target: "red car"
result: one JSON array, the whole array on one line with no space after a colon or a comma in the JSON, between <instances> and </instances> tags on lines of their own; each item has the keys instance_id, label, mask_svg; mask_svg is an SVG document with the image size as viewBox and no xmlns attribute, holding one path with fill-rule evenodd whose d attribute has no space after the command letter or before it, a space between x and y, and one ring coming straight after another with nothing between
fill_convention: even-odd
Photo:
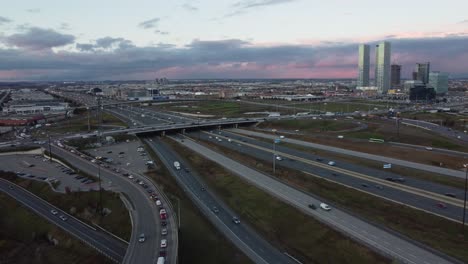
<instances>
[{"instance_id":1,"label":"red car","mask_svg":"<svg viewBox=\"0 0 468 264\"><path fill-rule=\"evenodd\" d=\"M447 205L441 202L440 202L436 204L436 206L442 209L446 209L447 207Z\"/></svg>"},{"instance_id":2,"label":"red car","mask_svg":"<svg viewBox=\"0 0 468 264\"><path fill-rule=\"evenodd\" d=\"M163 220L167 218L167 214L165 209L164 208L160 210L160 218Z\"/></svg>"}]
</instances>

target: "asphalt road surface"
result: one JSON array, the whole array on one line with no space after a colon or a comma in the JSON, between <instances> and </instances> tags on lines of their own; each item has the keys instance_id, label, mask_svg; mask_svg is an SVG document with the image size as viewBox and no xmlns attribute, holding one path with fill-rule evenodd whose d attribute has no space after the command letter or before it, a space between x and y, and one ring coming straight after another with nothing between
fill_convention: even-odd
<instances>
[{"instance_id":1,"label":"asphalt road surface","mask_svg":"<svg viewBox=\"0 0 468 264\"><path fill-rule=\"evenodd\" d=\"M330 211L326 211L318 209L314 210L308 208L309 203L318 205L321 201L305 193L291 187L277 180L270 176L254 170L205 147L191 140L184 140L184 142L178 142L205 157L217 163L276 197L294 206L317 219L340 231L383 254L405 263L422 263L426 264L433 263L452 263L451 261L436 254L432 251L408 241L394 234L379 228L347 213L335 208Z\"/></svg>"},{"instance_id":2,"label":"asphalt road surface","mask_svg":"<svg viewBox=\"0 0 468 264\"><path fill-rule=\"evenodd\" d=\"M127 253L124 259L124 263L152 263L156 261L159 256L160 240L160 236L161 230L159 216L159 211L154 202L152 202L141 188L134 182L127 178L102 168L101 171L101 177L103 180L110 181L115 185L119 187L119 191L123 192L130 202L133 208L130 212L132 215L132 221L133 229ZM96 175L98 170L97 165L88 161L61 148L53 145L52 149L52 153L61 157L78 169L92 175ZM138 242L138 235L145 233L146 240L143 244Z\"/></svg>"},{"instance_id":3,"label":"asphalt road surface","mask_svg":"<svg viewBox=\"0 0 468 264\"><path fill-rule=\"evenodd\" d=\"M187 162L183 160L180 156L162 142L156 138L152 138L152 142L148 142L153 149L158 155L174 177L185 191L212 223L240 249L256 263L296 263L268 243L262 238L251 228L240 220L241 224L235 224L232 219L235 213L208 189L201 179L197 172L188 166ZM181 162L181 170L176 170L173 165L175 160ZM215 214L213 207L218 208L219 212Z\"/></svg>"},{"instance_id":4,"label":"asphalt road surface","mask_svg":"<svg viewBox=\"0 0 468 264\"><path fill-rule=\"evenodd\" d=\"M381 171L343 162L336 162L336 166L331 166L327 165L328 160L315 155L303 152L276 144L275 147L277 156L281 157L281 161L276 160L276 165L304 172L311 176L323 178L358 190L408 206L412 207L453 220L462 222L463 208L463 200L457 200L451 197L446 197L444 193L451 193L460 198L464 195L464 190L423 180L406 178L404 183L396 183L384 180L388 177L397 178L402 176L389 172ZM273 158L273 144L245 137L233 133L225 132L218 134L212 134L204 132L201 136L202 139L207 140L230 149L267 162L272 162ZM442 201L447 207L442 209L436 205ZM197 138L198 133L191 133L192 138ZM219 142L216 137L223 139ZM368 177L362 179L361 175ZM314 163L320 165L315 167ZM317 161L317 159L322 159L322 161ZM355 175L353 172L359 172Z\"/></svg>"},{"instance_id":5,"label":"asphalt road surface","mask_svg":"<svg viewBox=\"0 0 468 264\"><path fill-rule=\"evenodd\" d=\"M127 243L108 234L98 230L84 223L42 199L19 186L12 183L4 179L0 179L0 191L4 192L40 216L81 240L104 255L116 262L122 262L128 245ZM58 217L63 216L67 218L65 221ZM51 210L57 211L57 214L52 214Z\"/></svg>"},{"instance_id":6,"label":"asphalt road surface","mask_svg":"<svg viewBox=\"0 0 468 264\"><path fill-rule=\"evenodd\" d=\"M425 171L456 177L464 179L465 177L465 172L422 164L398 159L377 155L334 147L289 138L285 138L281 141L307 147L314 148L337 153L377 161L385 163L389 163L402 166ZM268 134L262 133L240 129L232 129L233 132L241 134L254 136L273 140L279 136Z\"/></svg>"},{"instance_id":7,"label":"asphalt road surface","mask_svg":"<svg viewBox=\"0 0 468 264\"><path fill-rule=\"evenodd\" d=\"M438 125L433 123L424 121L409 119L402 119L401 121L403 124L406 123L414 125L420 127L422 127L433 132L446 137L466 142L468 142L468 136L467 134L460 131L454 130L450 128L443 126Z\"/></svg>"}]
</instances>

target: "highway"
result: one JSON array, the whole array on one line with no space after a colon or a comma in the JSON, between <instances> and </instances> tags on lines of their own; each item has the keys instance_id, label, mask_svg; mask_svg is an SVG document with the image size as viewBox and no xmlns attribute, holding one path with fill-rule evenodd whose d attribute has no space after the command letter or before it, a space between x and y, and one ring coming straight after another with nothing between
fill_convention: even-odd
<instances>
[{"instance_id":1,"label":"highway","mask_svg":"<svg viewBox=\"0 0 468 264\"><path fill-rule=\"evenodd\" d=\"M110 181L119 188L119 191L123 193L127 197L131 204L132 209L129 210L132 217L132 233L127 253L124 259L123 263L152 263L156 261L159 256L160 235L161 231L159 216L159 211L155 203L151 201L143 189L128 178L105 169L101 167L101 177L103 181ZM52 153L59 156L71 164L76 168L91 175L97 175L98 168L96 164L90 162L59 147L52 145ZM145 233L146 241L143 243L138 243L138 237L141 233ZM173 249L173 254L177 254L177 249ZM166 263L176 263L168 261Z\"/></svg>"},{"instance_id":2,"label":"highway","mask_svg":"<svg viewBox=\"0 0 468 264\"><path fill-rule=\"evenodd\" d=\"M208 159L218 163L232 172L276 197L294 206L324 223L346 234L350 237L384 254L404 263L425 263L423 264L436 263L443 264L452 262L430 250L412 243L394 234L379 228L360 219L335 208L330 211L316 210L312 210L308 208L308 204L318 204L322 201L291 187L277 180L270 176L254 170L205 147L191 140L184 140L184 142L178 142L203 156Z\"/></svg>"},{"instance_id":3,"label":"highway","mask_svg":"<svg viewBox=\"0 0 468 264\"><path fill-rule=\"evenodd\" d=\"M296 263L271 245L262 238L247 224L243 222L238 225L232 222L232 217L237 215L216 196L209 189L195 170L193 170L183 158L168 147L157 138L153 136L152 141L146 141L158 155L164 164L175 178L179 184L201 211L233 244L240 249L251 259L256 263ZM182 169L176 170L173 165L174 161L180 161ZM218 208L219 212L215 214L213 207Z\"/></svg>"},{"instance_id":4,"label":"highway","mask_svg":"<svg viewBox=\"0 0 468 264\"><path fill-rule=\"evenodd\" d=\"M35 213L79 239L115 262L121 263L124 257L128 244L125 242L86 224L37 196L21 187L6 180L0 178L0 190L13 198ZM65 221L59 218L60 216L64 216L68 219ZM51 209L57 211L55 215L51 213Z\"/></svg>"},{"instance_id":5,"label":"highway","mask_svg":"<svg viewBox=\"0 0 468 264\"><path fill-rule=\"evenodd\" d=\"M288 143L299 145L303 147L308 147L337 153L372 160L384 163L389 163L402 166L425 171L465 179L465 172L433 166L414 162L407 161L389 157L372 154L350 150L314 143L309 142L290 138L285 138L281 141ZM232 129L233 132L245 135L253 136L273 140L279 136L268 134L252 131L240 129Z\"/></svg>"},{"instance_id":6,"label":"highway","mask_svg":"<svg viewBox=\"0 0 468 264\"><path fill-rule=\"evenodd\" d=\"M408 124L425 129L446 137L461 141L468 142L468 135L465 133L443 126L429 122L418 120L409 119L403 118L401 121L402 124Z\"/></svg>"},{"instance_id":7,"label":"highway","mask_svg":"<svg viewBox=\"0 0 468 264\"><path fill-rule=\"evenodd\" d=\"M303 152L276 144L275 147L276 153L283 159L280 161L276 160L276 167L282 166L286 168L303 172L310 176L321 178L382 198L408 206L452 220L461 222L463 213L463 200L445 196L444 193L453 193L459 197L463 197L463 190L456 188L416 179L406 179L405 183L396 183L385 180L387 177L398 178L402 176L390 172L386 172L343 162L336 162L336 166L331 166L326 163L330 160L309 153ZM273 144L241 136L236 134L223 131L221 134L208 133L206 132L201 134L201 139L206 140L254 158L257 160L262 160L271 163L273 158ZM443 209L436 206L438 202L444 202L448 207ZM193 138L197 138L198 134L194 132L190 134ZM216 137L223 140L218 141Z\"/></svg>"}]
</instances>

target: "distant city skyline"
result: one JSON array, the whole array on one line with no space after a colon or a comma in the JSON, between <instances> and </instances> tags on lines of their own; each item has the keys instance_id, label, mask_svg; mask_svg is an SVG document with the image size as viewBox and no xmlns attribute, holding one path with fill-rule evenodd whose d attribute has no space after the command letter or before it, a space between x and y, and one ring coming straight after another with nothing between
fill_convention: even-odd
<instances>
[{"instance_id":1,"label":"distant city skyline","mask_svg":"<svg viewBox=\"0 0 468 264\"><path fill-rule=\"evenodd\" d=\"M451 77L468 77L468 16L465 11L468 7L467 1L453 1L437 2L396 0L388 3L366 0L354 1L352 5L337 1L315 2L305 0L167 1L158 0L122 1L96 1L86 0L73 2L45 0L40 2L29 0L12 2L2 5L0 12L0 81L29 80L67 80L152 79L158 77L181 78L356 78L358 52L356 47L363 42L373 46L382 41L390 41L392 45L392 63L402 65L402 78L410 78L416 62L431 61L431 69L450 73ZM371 51L371 69L375 60Z\"/></svg>"}]
</instances>

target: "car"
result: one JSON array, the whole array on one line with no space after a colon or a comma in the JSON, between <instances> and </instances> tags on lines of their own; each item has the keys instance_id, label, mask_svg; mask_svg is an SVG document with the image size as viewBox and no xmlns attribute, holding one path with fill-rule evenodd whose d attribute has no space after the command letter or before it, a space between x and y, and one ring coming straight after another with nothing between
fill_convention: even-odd
<instances>
[{"instance_id":1,"label":"car","mask_svg":"<svg viewBox=\"0 0 468 264\"><path fill-rule=\"evenodd\" d=\"M145 183L144 182L140 180L138 183L140 185L144 185Z\"/></svg>"},{"instance_id":2,"label":"car","mask_svg":"<svg viewBox=\"0 0 468 264\"><path fill-rule=\"evenodd\" d=\"M431 151L434 149L431 147L425 147L426 150Z\"/></svg>"},{"instance_id":3,"label":"car","mask_svg":"<svg viewBox=\"0 0 468 264\"><path fill-rule=\"evenodd\" d=\"M375 185L376 188L380 190L384 189L383 188L383 186L379 185Z\"/></svg>"},{"instance_id":4,"label":"car","mask_svg":"<svg viewBox=\"0 0 468 264\"><path fill-rule=\"evenodd\" d=\"M161 235L167 235L168 231L167 232L167 228L162 228L161 233Z\"/></svg>"},{"instance_id":5,"label":"car","mask_svg":"<svg viewBox=\"0 0 468 264\"><path fill-rule=\"evenodd\" d=\"M394 181L396 180L392 177L386 177L385 180L393 182Z\"/></svg>"},{"instance_id":6,"label":"car","mask_svg":"<svg viewBox=\"0 0 468 264\"><path fill-rule=\"evenodd\" d=\"M329 161L327 164L331 166L335 166L337 164L333 161Z\"/></svg>"},{"instance_id":7,"label":"car","mask_svg":"<svg viewBox=\"0 0 468 264\"><path fill-rule=\"evenodd\" d=\"M162 248L166 248L167 246L167 240L166 239L162 239L160 243L160 247Z\"/></svg>"},{"instance_id":8,"label":"car","mask_svg":"<svg viewBox=\"0 0 468 264\"><path fill-rule=\"evenodd\" d=\"M445 193L444 195L449 197L456 198L456 194L452 193Z\"/></svg>"},{"instance_id":9,"label":"car","mask_svg":"<svg viewBox=\"0 0 468 264\"><path fill-rule=\"evenodd\" d=\"M54 215L57 215L59 213L55 210L53 209L49 211Z\"/></svg>"},{"instance_id":10,"label":"car","mask_svg":"<svg viewBox=\"0 0 468 264\"><path fill-rule=\"evenodd\" d=\"M328 205L324 203L320 203L320 208L321 208L326 211L330 211L331 209L332 208Z\"/></svg>"},{"instance_id":11,"label":"car","mask_svg":"<svg viewBox=\"0 0 468 264\"><path fill-rule=\"evenodd\" d=\"M64 221L66 221L68 218L66 216L62 215L60 215L59 218Z\"/></svg>"},{"instance_id":12,"label":"car","mask_svg":"<svg viewBox=\"0 0 468 264\"><path fill-rule=\"evenodd\" d=\"M236 217L233 217L232 220L235 224L240 224L240 220Z\"/></svg>"},{"instance_id":13,"label":"car","mask_svg":"<svg viewBox=\"0 0 468 264\"><path fill-rule=\"evenodd\" d=\"M323 161L323 159L321 158L316 158L316 161Z\"/></svg>"},{"instance_id":14,"label":"car","mask_svg":"<svg viewBox=\"0 0 468 264\"><path fill-rule=\"evenodd\" d=\"M447 205L441 202L440 202L436 204L437 207L442 209L446 209L447 207Z\"/></svg>"},{"instance_id":15,"label":"car","mask_svg":"<svg viewBox=\"0 0 468 264\"><path fill-rule=\"evenodd\" d=\"M361 183L361 186L366 188L370 186L369 185L365 183Z\"/></svg>"},{"instance_id":16,"label":"car","mask_svg":"<svg viewBox=\"0 0 468 264\"><path fill-rule=\"evenodd\" d=\"M335 177L339 175L336 173L332 173L332 176L336 176Z\"/></svg>"},{"instance_id":17,"label":"car","mask_svg":"<svg viewBox=\"0 0 468 264\"><path fill-rule=\"evenodd\" d=\"M311 209L315 210L318 208L314 205L316 204L310 204L307 206Z\"/></svg>"},{"instance_id":18,"label":"car","mask_svg":"<svg viewBox=\"0 0 468 264\"><path fill-rule=\"evenodd\" d=\"M138 242L141 243L143 243L146 239L144 233L140 234L140 235L138 239Z\"/></svg>"},{"instance_id":19,"label":"car","mask_svg":"<svg viewBox=\"0 0 468 264\"><path fill-rule=\"evenodd\" d=\"M155 201L157 202L155 202L157 206L161 206L162 204L160 200L159 199Z\"/></svg>"},{"instance_id":20,"label":"car","mask_svg":"<svg viewBox=\"0 0 468 264\"><path fill-rule=\"evenodd\" d=\"M405 182L406 180L406 179L402 177L397 177L399 178L394 178L394 181L399 182Z\"/></svg>"},{"instance_id":21,"label":"car","mask_svg":"<svg viewBox=\"0 0 468 264\"><path fill-rule=\"evenodd\" d=\"M132 175L128 175L129 180L130 179L133 179L135 177Z\"/></svg>"},{"instance_id":22,"label":"car","mask_svg":"<svg viewBox=\"0 0 468 264\"><path fill-rule=\"evenodd\" d=\"M215 205L212 209L212 210L215 214L219 213L219 210Z\"/></svg>"},{"instance_id":23,"label":"car","mask_svg":"<svg viewBox=\"0 0 468 264\"><path fill-rule=\"evenodd\" d=\"M278 156L276 156L276 160L280 161L283 160L282 157Z\"/></svg>"},{"instance_id":24,"label":"car","mask_svg":"<svg viewBox=\"0 0 468 264\"><path fill-rule=\"evenodd\" d=\"M204 191L207 190L203 187L201 187L201 191Z\"/></svg>"},{"instance_id":25,"label":"car","mask_svg":"<svg viewBox=\"0 0 468 264\"><path fill-rule=\"evenodd\" d=\"M107 154L111 154L112 152L110 149L108 152L107 150Z\"/></svg>"}]
</instances>

